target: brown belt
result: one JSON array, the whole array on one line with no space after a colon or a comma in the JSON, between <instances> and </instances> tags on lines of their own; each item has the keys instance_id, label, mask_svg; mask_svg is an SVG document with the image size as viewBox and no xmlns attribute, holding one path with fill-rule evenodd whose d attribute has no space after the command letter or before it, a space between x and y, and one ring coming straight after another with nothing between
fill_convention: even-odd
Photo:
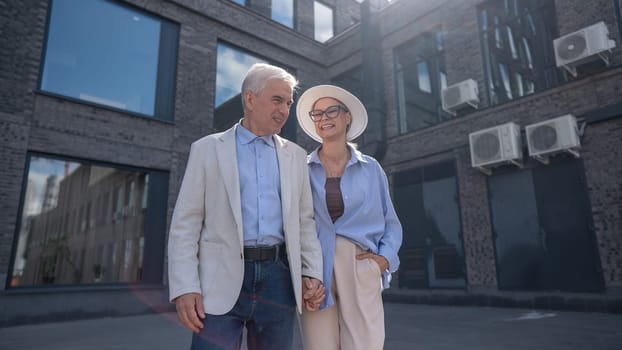
<instances>
[{"instance_id":1,"label":"brown belt","mask_svg":"<svg viewBox=\"0 0 622 350\"><path fill-rule=\"evenodd\" d=\"M258 261L277 260L281 255L285 253L285 244L280 245L260 247L244 247L244 261Z\"/></svg>"}]
</instances>

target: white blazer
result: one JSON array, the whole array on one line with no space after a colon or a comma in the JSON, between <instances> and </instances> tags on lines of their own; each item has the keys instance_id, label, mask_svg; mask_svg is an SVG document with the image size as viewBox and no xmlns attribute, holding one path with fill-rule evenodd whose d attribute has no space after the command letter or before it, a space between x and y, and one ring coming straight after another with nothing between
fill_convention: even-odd
<instances>
[{"instance_id":1,"label":"white blazer","mask_svg":"<svg viewBox=\"0 0 622 350\"><path fill-rule=\"evenodd\" d=\"M239 178L236 153L235 127L224 132L205 136L192 144L186 169L173 214L168 241L168 268L170 300L187 293L201 293L205 310L208 314L220 315L226 313L232 309L240 294L244 275L243 234ZM316 234L311 193L305 151L297 145L276 135L274 138L279 165L283 219L283 228L298 312L302 311L301 280L303 275L322 280L322 259L321 248Z\"/></svg>"}]
</instances>

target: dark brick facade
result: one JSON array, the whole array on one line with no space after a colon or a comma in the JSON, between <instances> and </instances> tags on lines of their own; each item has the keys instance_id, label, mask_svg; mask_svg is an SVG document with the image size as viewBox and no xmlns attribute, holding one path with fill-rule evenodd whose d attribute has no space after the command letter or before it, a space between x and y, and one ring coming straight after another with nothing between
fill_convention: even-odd
<instances>
[{"instance_id":1,"label":"dark brick facade","mask_svg":"<svg viewBox=\"0 0 622 350\"><path fill-rule=\"evenodd\" d=\"M467 287L465 291L388 290L387 299L513 306L534 306L613 311L622 310L622 134L622 42L612 0L593 0L588 7L581 0L555 0L558 30L561 35L603 19L617 43L611 67L574 79L555 88L491 107L487 95L477 16L480 0L439 0L419 1L397 0L388 5L372 0L375 15L380 15L383 80L364 83L383 84L386 113L385 125L387 152L381 161L388 174L446 160L454 160L457 167L461 223L466 262ZM174 122L168 123L52 96L37 91L46 29L48 1L44 0L4 1L0 15L0 155L3 166L0 172L0 280L6 280L14 243L27 152L31 151L169 171L168 216L170 220L191 142L213 131L217 41L222 41L295 69L302 88L329 82L331 78L362 64L362 47L359 3L355 1L322 1L329 5L336 5L335 37L323 45L313 40L313 1L295 0L295 31L269 20L269 0L249 0L246 8L229 1L157 0L153 1L129 0L124 2L175 22L180 26L178 49ZM487 191L487 177L471 167L467 135L471 132L510 121L522 126L571 112L587 121L580 152L584 163L595 231L606 288L606 293L591 295L565 295L542 293L498 292L494 245ZM481 102L479 110L435 126L399 135L393 49L426 31L438 29L445 34L445 57L449 85L471 77L478 82ZM71 317L130 314L169 308L166 288L161 286L130 291L88 291L64 290L75 295L76 304L71 307ZM55 305L59 290L34 291L30 293L7 290L0 293L0 324L58 317L62 310ZM297 141L310 150L315 145L299 130ZM122 294L123 305L114 305ZM101 307L88 306L96 299Z\"/></svg>"}]
</instances>

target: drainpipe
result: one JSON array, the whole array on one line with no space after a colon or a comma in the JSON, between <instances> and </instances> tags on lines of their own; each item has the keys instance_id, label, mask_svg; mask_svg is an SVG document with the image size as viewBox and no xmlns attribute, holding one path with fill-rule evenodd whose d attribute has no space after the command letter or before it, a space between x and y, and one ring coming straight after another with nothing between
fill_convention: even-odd
<instances>
[{"instance_id":1,"label":"drainpipe","mask_svg":"<svg viewBox=\"0 0 622 350\"><path fill-rule=\"evenodd\" d=\"M363 58L362 91L363 102L366 107L368 114L368 125L364 137L364 146L360 147L363 152L372 156L380 162L385 155L387 146L386 143L386 110L385 110L383 70L381 39L379 22L381 5L384 0L365 0L361 4L362 54Z\"/></svg>"}]
</instances>

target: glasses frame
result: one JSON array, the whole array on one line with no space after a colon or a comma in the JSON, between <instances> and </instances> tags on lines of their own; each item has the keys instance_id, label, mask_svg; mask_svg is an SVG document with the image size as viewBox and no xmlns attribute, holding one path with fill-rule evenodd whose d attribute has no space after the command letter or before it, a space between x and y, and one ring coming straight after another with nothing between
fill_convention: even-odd
<instances>
[{"instance_id":1,"label":"glasses frame","mask_svg":"<svg viewBox=\"0 0 622 350\"><path fill-rule=\"evenodd\" d=\"M336 118L341 115L341 111L345 112L349 112L348 108L342 105L338 104L339 105L333 105L328 107L324 110L316 109L309 111L308 115L313 122L318 122L322 120L325 114L327 120L331 120ZM336 109L336 113L332 117L328 114L330 113L332 114Z\"/></svg>"}]
</instances>

